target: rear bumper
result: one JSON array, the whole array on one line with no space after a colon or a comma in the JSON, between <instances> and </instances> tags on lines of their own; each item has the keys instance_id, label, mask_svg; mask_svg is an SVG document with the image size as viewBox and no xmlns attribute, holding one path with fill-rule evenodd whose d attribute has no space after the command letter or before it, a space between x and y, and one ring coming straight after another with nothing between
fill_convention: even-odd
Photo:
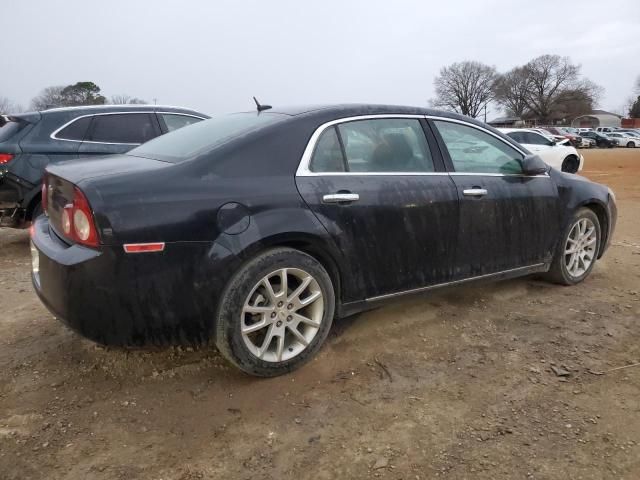
<instances>
[{"instance_id":1,"label":"rear bumper","mask_svg":"<svg viewBox=\"0 0 640 480\"><path fill-rule=\"evenodd\" d=\"M112 345L176 344L181 343L193 344L207 342L213 329L218 298L227 280L226 272L230 272L236 259L227 250L213 242L186 242L167 245L164 252L143 254L126 254L121 247L102 247L99 251L77 245L69 246L49 230L48 218L42 216L35 221L32 241L39 269L32 272L32 283L41 301L58 319L83 336L101 344Z\"/></svg>"}]
</instances>

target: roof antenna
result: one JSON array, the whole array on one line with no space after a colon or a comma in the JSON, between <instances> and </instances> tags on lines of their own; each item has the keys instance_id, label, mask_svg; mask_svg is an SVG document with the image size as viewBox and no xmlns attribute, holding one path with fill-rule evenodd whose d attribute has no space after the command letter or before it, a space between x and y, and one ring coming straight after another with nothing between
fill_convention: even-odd
<instances>
[{"instance_id":1,"label":"roof antenna","mask_svg":"<svg viewBox=\"0 0 640 480\"><path fill-rule=\"evenodd\" d=\"M261 105L255 96L254 95L253 99L256 105L258 113L259 112L260 112L271 109L273 107L270 105Z\"/></svg>"}]
</instances>

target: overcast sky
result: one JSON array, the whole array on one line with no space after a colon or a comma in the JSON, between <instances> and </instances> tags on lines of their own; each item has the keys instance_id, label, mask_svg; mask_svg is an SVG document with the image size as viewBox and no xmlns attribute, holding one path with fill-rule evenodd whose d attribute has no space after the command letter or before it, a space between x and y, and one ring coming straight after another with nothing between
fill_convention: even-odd
<instances>
[{"instance_id":1,"label":"overcast sky","mask_svg":"<svg viewBox=\"0 0 640 480\"><path fill-rule=\"evenodd\" d=\"M86 81L98 83L104 95L127 94L163 104L188 106L210 114L250 108L252 94L265 103L281 105L351 102L387 103L423 106L433 94L433 79L443 65L462 60L476 60L507 70L541 54L550 53L570 56L590 79L606 88L600 107L620 111L640 71L640 0L551 1L547 0L454 0L431 2L420 0L270 0L266 1L150 0L0 0L3 20L0 61L0 95L25 106L43 87Z\"/></svg>"}]
</instances>

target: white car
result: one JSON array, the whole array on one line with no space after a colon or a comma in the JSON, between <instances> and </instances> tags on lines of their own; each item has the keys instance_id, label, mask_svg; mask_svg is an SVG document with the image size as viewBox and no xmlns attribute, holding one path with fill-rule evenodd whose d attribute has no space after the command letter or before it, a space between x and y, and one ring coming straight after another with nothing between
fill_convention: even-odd
<instances>
[{"instance_id":1,"label":"white car","mask_svg":"<svg viewBox=\"0 0 640 480\"><path fill-rule=\"evenodd\" d=\"M611 133L606 133L607 136L617 142L618 146L631 148L640 147L640 138L625 133L613 132Z\"/></svg>"},{"instance_id":2,"label":"white car","mask_svg":"<svg viewBox=\"0 0 640 480\"><path fill-rule=\"evenodd\" d=\"M551 137L530 129L523 129L501 128L500 130L508 136L525 147L528 150L540 156L546 163L552 167L567 173L576 173L582 170L584 162L583 156L573 147L569 145L560 145Z\"/></svg>"}]
</instances>

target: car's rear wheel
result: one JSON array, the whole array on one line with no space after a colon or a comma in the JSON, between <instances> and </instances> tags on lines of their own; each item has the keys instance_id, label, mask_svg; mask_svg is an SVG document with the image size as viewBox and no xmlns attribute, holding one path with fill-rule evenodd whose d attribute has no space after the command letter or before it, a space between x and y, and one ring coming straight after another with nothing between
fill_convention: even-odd
<instances>
[{"instance_id":1,"label":"car's rear wheel","mask_svg":"<svg viewBox=\"0 0 640 480\"><path fill-rule=\"evenodd\" d=\"M635 143L631 141L629 141L626 146L628 147L626 148L631 148L635 147Z\"/></svg>"},{"instance_id":2,"label":"car's rear wheel","mask_svg":"<svg viewBox=\"0 0 640 480\"><path fill-rule=\"evenodd\" d=\"M577 173L579 166L579 162L578 158L574 155L568 155L563 161L561 168L562 172L573 173Z\"/></svg>"},{"instance_id":3,"label":"car's rear wheel","mask_svg":"<svg viewBox=\"0 0 640 480\"><path fill-rule=\"evenodd\" d=\"M547 277L554 282L566 285L573 285L581 282L589 275L595 264L601 241L601 228L598 218L594 212L587 208L582 208L576 213L564 232L558 244L554 259Z\"/></svg>"},{"instance_id":4,"label":"car's rear wheel","mask_svg":"<svg viewBox=\"0 0 640 480\"><path fill-rule=\"evenodd\" d=\"M216 328L216 343L222 355L239 368L249 374L268 377L284 374L301 366L317 352L326 338L332 323L335 306L335 296L330 276L317 260L304 252L288 248L278 248L264 252L244 265L233 277L225 289L219 307Z\"/></svg>"}]
</instances>

